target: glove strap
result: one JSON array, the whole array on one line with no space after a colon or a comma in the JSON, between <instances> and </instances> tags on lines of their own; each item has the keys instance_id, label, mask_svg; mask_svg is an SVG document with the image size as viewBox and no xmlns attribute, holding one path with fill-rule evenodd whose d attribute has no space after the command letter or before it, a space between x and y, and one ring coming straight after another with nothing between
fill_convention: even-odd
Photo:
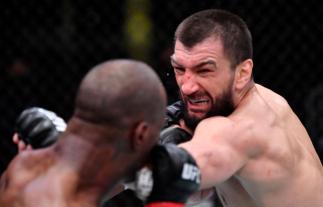
<instances>
[{"instance_id":1,"label":"glove strap","mask_svg":"<svg viewBox=\"0 0 323 207\"><path fill-rule=\"evenodd\" d=\"M149 203L144 206L146 207L184 207L186 206L182 203L166 202L152 202L154 203Z\"/></svg>"}]
</instances>

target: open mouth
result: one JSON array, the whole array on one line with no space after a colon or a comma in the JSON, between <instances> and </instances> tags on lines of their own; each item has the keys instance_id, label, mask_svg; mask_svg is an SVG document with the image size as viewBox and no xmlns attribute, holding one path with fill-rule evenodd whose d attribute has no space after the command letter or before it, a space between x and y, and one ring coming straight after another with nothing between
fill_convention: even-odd
<instances>
[{"instance_id":1,"label":"open mouth","mask_svg":"<svg viewBox=\"0 0 323 207\"><path fill-rule=\"evenodd\" d=\"M193 104L207 104L209 101L206 99L188 99L189 102Z\"/></svg>"},{"instance_id":2,"label":"open mouth","mask_svg":"<svg viewBox=\"0 0 323 207\"><path fill-rule=\"evenodd\" d=\"M209 108L209 103L210 103L209 99L204 98L194 99L190 99L192 98L188 99L187 98L187 103L188 109L189 111L202 113L208 110Z\"/></svg>"}]
</instances>

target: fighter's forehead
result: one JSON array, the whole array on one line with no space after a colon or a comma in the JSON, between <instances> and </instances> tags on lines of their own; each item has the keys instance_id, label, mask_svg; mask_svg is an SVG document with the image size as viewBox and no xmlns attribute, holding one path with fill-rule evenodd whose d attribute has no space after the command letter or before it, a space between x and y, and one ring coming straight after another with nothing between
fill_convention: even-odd
<instances>
[{"instance_id":1,"label":"fighter's forehead","mask_svg":"<svg viewBox=\"0 0 323 207\"><path fill-rule=\"evenodd\" d=\"M216 62L224 57L223 54L223 49L221 41L217 39L211 38L209 38L197 44L191 48L185 47L181 42L177 40L175 43L174 52L171 56L171 62L172 64L181 65L188 67L198 64Z\"/></svg>"}]
</instances>

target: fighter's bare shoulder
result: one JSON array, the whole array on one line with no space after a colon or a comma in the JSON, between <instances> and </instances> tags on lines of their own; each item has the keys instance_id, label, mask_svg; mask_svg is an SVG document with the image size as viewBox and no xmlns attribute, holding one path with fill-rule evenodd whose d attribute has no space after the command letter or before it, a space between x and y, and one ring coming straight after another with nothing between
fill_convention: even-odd
<instances>
[{"instance_id":1,"label":"fighter's bare shoulder","mask_svg":"<svg viewBox=\"0 0 323 207\"><path fill-rule=\"evenodd\" d=\"M292 110L288 102L284 97L269 89L261 85L257 84L256 85L257 91L258 91L260 95L268 105L272 108L277 112L278 112L277 114L283 115L283 114L291 112Z\"/></svg>"},{"instance_id":2,"label":"fighter's bare shoulder","mask_svg":"<svg viewBox=\"0 0 323 207\"><path fill-rule=\"evenodd\" d=\"M27 150L27 151L20 152L13 160L9 165L5 173L7 177L7 179L10 179L10 184L14 186L11 187L18 186L22 186L29 182L32 178L36 176L47 168L48 164L50 163L48 154L44 153L43 150L30 150L32 151Z\"/></svg>"},{"instance_id":3,"label":"fighter's bare shoulder","mask_svg":"<svg viewBox=\"0 0 323 207\"><path fill-rule=\"evenodd\" d=\"M206 134L221 135L229 131L232 131L236 126L235 127L235 122L230 119L227 117L220 116L216 116L214 117L206 118L199 123L195 131L195 134L208 133Z\"/></svg>"}]
</instances>

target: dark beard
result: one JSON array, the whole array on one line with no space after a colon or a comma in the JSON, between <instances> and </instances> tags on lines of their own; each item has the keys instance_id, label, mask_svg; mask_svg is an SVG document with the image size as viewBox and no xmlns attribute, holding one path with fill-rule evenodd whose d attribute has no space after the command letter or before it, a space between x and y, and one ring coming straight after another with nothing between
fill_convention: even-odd
<instances>
[{"instance_id":1,"label":"dark beard","mask_svg":"<svg viewBox=\"0 0 323 207\"><path fill-rule=\"evenodd\" d=\"M206 114L203 118L199 118L190 116L187 110L187 105L186 101L183 100L185 107L184 106L184 111L183 118L185 123L188 128L194 131L201 120L211 117L216 116L229 116L234 110L234 106L232 98L232 93L230 89L223 93L221 97L217 98L215 103L214 104L213 103L211 108Z\"/></svg>"}]
</instances>

